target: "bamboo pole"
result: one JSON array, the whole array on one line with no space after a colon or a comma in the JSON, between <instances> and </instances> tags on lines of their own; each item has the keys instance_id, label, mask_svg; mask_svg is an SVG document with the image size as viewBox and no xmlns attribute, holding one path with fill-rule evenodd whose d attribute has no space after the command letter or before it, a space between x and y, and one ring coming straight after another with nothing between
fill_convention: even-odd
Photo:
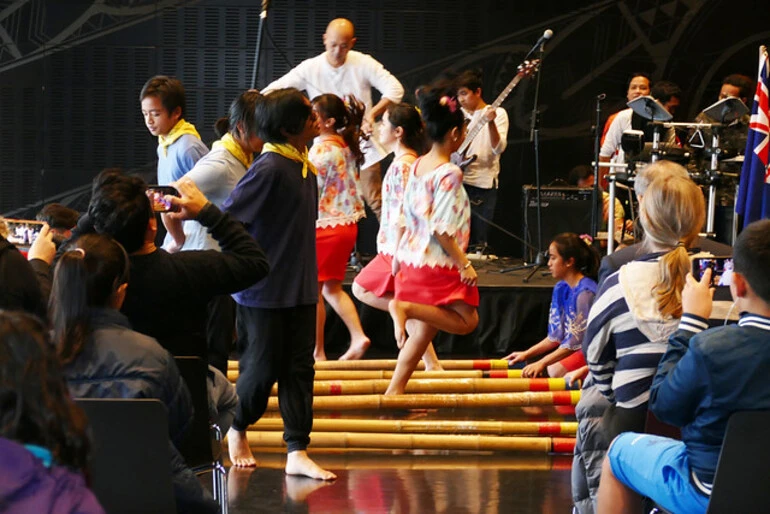
<instances>
[{"instance_id":1,"label":"bamboo pole","mask_svg":"<svg viewBox=\"0 0 770 514\"><path fill-rule=\"evenodd\" d=\"M334 419L316 418L313 424L313 429L322 432L352 432L449 434L513 435L574 436L577 430L577 422L532 422L480 421L470 420L466 421L450 420L386 420L364 419ZM283 431L283 423L281 418L268 418L264 417L256 423L249 426L248 431Z\"/></svg>"},{"instance_id":2,"label":"bamboo pole","mask_svg":"<svg viewBox=\"0 0 770 514\"><path fill-rule=\"evenodd\" d=\"M515 369L509 370L456 370L434 371L415 371L412 375L411 379L435 379L472 378L521 378L521 370ZM378 379L388 379L392 378L394 372L387 370L315 370L315 380L355 380ZM237 368L228 370L227 376L230 381L235 383L239 375Z\"/></svg>"},{"instance_id":3,"label":"bamboo pole","mask_svg":"<svg viewBox=\"0 0 770 514\"><path fill-rule=\"evenodd\" d=\"M508 392L541 391L562 391L570 389L579 389L579 386L568 386L566 380L561 378L525 379L507 379L491 380L480 378L478 379L418 379L410 380L406 386L406 393L458 393L462 394ZM314 381L313 396L372 394L384 394L391 381L383 378L373 380L325 381ZM277 384L271 391L272 396L277 395Z\"/></svg>"},{"instance_id":4,"label":"bamboo pole","mask_svg":"<svg viewBox=\"0 0 770 514\"><path fill-rule=\"evenodd\" d=\"M395 434L369 433L314 432L310 434L313 448L353 448L402 449L493 451L549 452L568 453L574 450L574 438L528 437L504 437L476 435ZM285 443L280 432L250 432L246 433L250 447L284 447Z\"/></svg>"},{"instance_id":5,"label":"bamboo pole","mask_svg":"<svg viewBox=\"0 0 770 514\"><path fill-rule=\"evenodd\" d=\"M395 359L367 359L363 360L339 361L319 361L315 363L315 370L394 370L397 362ZM440 360L442 367L446 370L507 370L510 366L507 360L499 359L483 359L479 360L465 359L458 360ZM238 365L237 361L228 361L228 369L238 369ZM424 362L420 361L417 366L416 370L424 370Z\"/></svg>"},{"instance_id":6,"label":"bamboo pole","mask_svg":"<svg viewBox=\"0 0 770 514\"><path fill-rule=\"evenodd\" d=\"M318 411L329 410L338 411L353 410L398 409L466 408L487 407L510 407L528 405L575 405L579 400L581 391L556 391L552 392L485 393L471 394L435 394L369 395L321 396L314 398L313 408ZM278 409L277 397L270 397L268 403L268 410L274 411Z\"/></svg>"}]
</instances>

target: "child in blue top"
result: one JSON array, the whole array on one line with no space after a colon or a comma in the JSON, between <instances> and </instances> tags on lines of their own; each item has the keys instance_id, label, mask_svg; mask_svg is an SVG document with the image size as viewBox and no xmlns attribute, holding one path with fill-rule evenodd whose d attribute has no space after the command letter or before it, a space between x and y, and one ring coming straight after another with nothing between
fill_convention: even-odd
<instances>
[{"instance_id":1,"label":"child in blue top","mask_svg":"<svg viewBox=\"0 0 770 514\"><path fill-rule=\"evenodd\" d=\"M563 233L556 236L549 246L549 255L548 266L552 276L559 281L554 288L549 314L547 337L525 351L515 351L505 357L511 365L554 350L543 358L524 367L522 377L536 377L548 368L549 376L560 377L571 371L584 367L585 363L581 349L582 342L587 326L588 315L597 290L596 278L600 261L598 253L592 246L587 236L580 237L573 233Z\"/></svg>"},{"instance_id":2,"label":"child in blue top","mask_svg":"<svg viewBox=\"0 0 770 514\"><path fill-rule=\"evenodd\" d=\"M668 511L685 514L704 513L708 506L711 489L728 421L736 411L770 409L770 384L766 381L770 362L770 267L770 219L750 223L742 232L735 243L733 280L730 289L737 311L741 313L739 324L707 329L712 307L711 270L707 270L699 282L688 274L682 296L683 314L677 331L671 336L652 383L649 406L659 420L681 428L682 441L653 435L626 432L614 439L604 462L597 500L599 513L640 512L641 496L649 497ZM764 486L764 477L756 477L757 487Z\"/></svg>"}]
</instances>

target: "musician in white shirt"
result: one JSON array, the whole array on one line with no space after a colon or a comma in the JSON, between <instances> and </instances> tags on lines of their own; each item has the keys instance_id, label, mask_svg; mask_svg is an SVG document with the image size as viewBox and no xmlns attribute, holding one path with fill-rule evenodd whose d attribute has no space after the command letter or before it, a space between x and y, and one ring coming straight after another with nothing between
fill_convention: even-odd
<instances>
[{"instance_id":1,"label":"musician in white shirt","mask_svg":"<svg viewBox=\"0 0 770 514\"><path fill-rule=\"evenodd\" d=\"M356 40L353 24L348 19L339 18L330 22L323 37L326 52L302 62L282 77L269 84L262 92L266 94L275 89L292 87L306 91L310 99L325 93L331 93L343 98L351 94L362 101L366 108L362 132L371 136L375 119L382 115L390 103L400 103L404 93L402 85L383 65L369 55L352 50ZM362 140L361 148L366 160L362 166L360 180L364 198L379 220L381 207L381 187L382 181L379 162L386 156L384 151L372 142ZM381 94L380 102L373 105L372 88L377 89Z\"/></svg>"},{"instance_id":2,"label":"musician in white shirt","mask_svg":"<svg viewBox=\"0 0 770 514\"><path fill-rule=\"evenodd\" d=\"M465 168L463 182L470 200L472 213L470 241L470 245L487 246L488 223L477 216L492 220L497 197L498 179L500 168L500 156L506 148L509 123L507 112L502 108L492 109L482 98L482 81L480 71L466 70L456 78L457 97L465 115L471 120L468 130L470 134L475 125L481 123L486 125L486 129L482 129L470 143L466 152L466 156L476 155L476 159Z\"/></svg>"}]
</instances>

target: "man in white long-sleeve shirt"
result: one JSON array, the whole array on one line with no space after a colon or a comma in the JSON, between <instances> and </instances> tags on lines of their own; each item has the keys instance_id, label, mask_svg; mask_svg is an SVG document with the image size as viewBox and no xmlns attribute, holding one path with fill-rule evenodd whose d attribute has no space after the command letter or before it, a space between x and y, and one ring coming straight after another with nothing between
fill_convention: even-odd
<instances>
[{"instance_id":1,"label":"man in white long-sleeve shirt","mask_svg":"<svg viewBox=\"0 0 770 514\"><path fill-rule=\"evenodd\" d=\"M315 57L305 60L282 77L267 86L262 92L266 94L275 89L291 87L306 91L310 99L325 93L332 93L344 99L348 95L353 95L364 103L366 107L363 130L364 134L371 134L375 119L381 115L390 103L399 103L403 97L404 89L398 80L380 63L371 56L352 50L356 40L353 24L348 19L339 18L330 22L323 37L325 52ZM366 158L361 171L361 185L364 198L379 219L381 207L381 172L379 162L387 155L371 141L362 141L362 149ZM372 88L377 89L381 94L380 102L373 105Z\"/></svg>"}]
</instances>

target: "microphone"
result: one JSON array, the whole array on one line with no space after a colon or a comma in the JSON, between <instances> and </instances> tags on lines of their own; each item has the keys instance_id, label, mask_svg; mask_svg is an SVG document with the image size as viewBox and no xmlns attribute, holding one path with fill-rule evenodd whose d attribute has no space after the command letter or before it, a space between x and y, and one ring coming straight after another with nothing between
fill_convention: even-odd
<instances>
[{"instance_id":1,"label":"microphone","mask_svg":"<svg viewBox=\"0 0 770 514\"><path fill-rule=\"evenodd\" d=\"M538 40L526 56L524 60L527 60L539 47L542 52L542 48L546 41L553 37L553 32L551 29L547 29Z\"/></svg>"},{"instance_id":2,"label":"microphone","mask_svg":"<svg viewBox=\"0 0 770 514\"><path fill-rule=\"evenodd\" d=\"M604 93L602 93L596 96L596 98L597 100L602 101L606 98L606 94Z\"/></svg>"}]
</instances>

